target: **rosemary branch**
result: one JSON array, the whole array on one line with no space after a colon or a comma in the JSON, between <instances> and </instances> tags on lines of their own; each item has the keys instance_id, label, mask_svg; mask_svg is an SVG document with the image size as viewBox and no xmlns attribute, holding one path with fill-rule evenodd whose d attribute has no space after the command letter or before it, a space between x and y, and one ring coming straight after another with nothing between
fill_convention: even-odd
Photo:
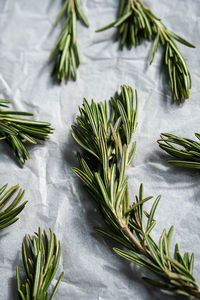
<instances>
[{"instance_id":1,"label":"rosemary branch","mask_svg":"<svg viewBox=\"0 0 200 300\"><path fill-rule=\"evenodd\" d=\"M61 254L61 246L60 241L57 242L56 236L50 228L50 239L45 231L41 233L40 227L37 234L36 232L34 236L26 235L25 238L25 242L22 243L22 256L25 273L26 277L23 284L21 278L20 271L18 265L16 268L17 285L18 291L18 295L19 299L23 300L27 299L36 300L53 300L64 273L62 272L59 277L57 282L53 290L50 295L48 291L51 283L54 278L58 268Z\"/></svg>"},{"instance_id":2,"label":"rosemary branch","mask_svg":"<svg viewBox=\"0 0 200 300\"><path fill-rule=\"evenodd\" d=\"M62 79L69 80L73 77L75 81L77 78L77 68L81 61L77 41L77 19L80 19L85 26L89 27L88 21L81 8L80 4L80 0L65 0L64 4L57 18L56 23L57 24L60 22L64 15L66 19L63 25L62 32L57 42L52 50L50 54L50 59L51 61L55 55L56 57L56 62L54 68L52 72L52 76L56 74L58 81L62 82Z\"/></svg>"},{"instance_id":3,"label":"rosemary branch","mask_svg":"<svg viewBox=\"0 0 200 300\"><path fill-rule=\"evenodd\" d=\"M154 217L157 206L160 200L161 196L157 197L148 213L145 211L143 205L153 197L144 197L143 186L141 183L138 195L133 203L130 202L128 188L128 177L126 174L127 167L132 162L136 149L136 142L132 142L132 137L135 131L137 124L138 101L137 92L126 86L122 86L120 95L110 100L109 105L109 109L107 102L97 104L92 100L90 105L84 98L83 106L79 108L80 114L77 118L77 123L72 126L72 136L82 149L82 154L78 156L81 168L73 168L73 172L85 183L85 187L91 196L97 203L108 228L95 228L96 232L117 242L126 249L125 250L116 248L114 250L117 254L130 261L154 273L159 279L143 278L149 283L163 290L167 290L171 292L196 297L200 299L200 290L193 275L194 254L191 255L187 252L182 256L179 250L178 243L175 248L175 258L170 254L170 247L173 231L173 225L167 233L164 228L158 244L152 238L151 233L156 224Z\"/></svg>"},{"instance_id":4,"label":"rosemary branch","mask_svg":"<svg viewBox=\"0 0 200 300\"><path fill-rule=\"evenodd\" d=\"M21 201L24 195L25 190L20 189L14 199L8 207L7 205L8 203L11 199L14 194L16 194L17 190L19 189L19 185L17 185L10 187L7 191L8 184L6 184L0 188L0 230L4 228L9 226L17 221L19 218L17 217L21 212L24 208L27 202L28 201L23 202L22 204L18 205Z\"/></svg>"},{"instance_id":5,"label":"rosemary branch","mask_svg":"<svg viewBox=\"0 0 200 300\"><path fill-rule=\"evenodd\" d=\"M177 41L182 44L192 48L196 47L171 31L162 23L161 19L155 16L148 7L145 6L141 0L120 0L118 17L116 21L96 31L99 32L114 27L118 29L117 38L120 42L121 50L126 45L129 49L140 44L144 39L148 39L149 41L153 41L153 45L151 53L149 57L149 64L153 62L155 54L159 46L162 45L164 49L164 59L165 68L167 72L169 80L169 84L173 99L181 101L189 97L189 91L191 88L191 76L184 58L178 48L175 41Z\"/></svg>"},{"instance_id":6,"label":"rosemary branch","mask_svg":"<svg viewBox=\"0 0 200 300\"><path fill-rule=\"evenodd\" d=\"M12 115L29 116L33 116L32 113L16 111L7 111L1 108L2 107L9 107L6 105L11 102L8 100L2 100L0 99L0 140L4 140L12 149L16 157L18 164L22 167L27 159L31 157L24 143L37 144L37 140L43 140L47 139L48 135L52 133L53 129L50 123L21 118L15 117Z\"/></svg>"},{"instance_id":7,"label":"rosemary branch","mask_svg":"<svg viewBox=\"0 0 200 300\"><path fill-rule=\"evenodd\" d=\"M168 133L163 133L162 132L161 137L158 141L159 147L168 153L172 156L173 156L179 159L169 160L168 162L173 165L183 167L191 168L196 169L200 169L200 142L186 138L182 138ZM196 136L199 141L200 139L200 134L196 132L195 136Z\"/></svg>"}]
</instances>

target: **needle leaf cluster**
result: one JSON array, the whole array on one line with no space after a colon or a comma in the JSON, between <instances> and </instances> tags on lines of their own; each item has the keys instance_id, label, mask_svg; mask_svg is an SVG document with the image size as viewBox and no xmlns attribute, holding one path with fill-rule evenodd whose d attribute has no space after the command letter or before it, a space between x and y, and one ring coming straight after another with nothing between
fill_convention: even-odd
<instances>
[{"instance_id":1,"label":"needle leaf cluster","mask_svg":"<svg viewBox=\"0 0 200 300\"><path fill-rule=\"evenodd\" d=\"M11 147L14 153L18 163L22 168L26 160L30 158L30 155L27 148L25 144L27 143L32 144L37 144L37 140L43 140L47 139L48 135L52 133L53 129L51 128L51 124L46 122L36 121L30 119L22 118L17 117L20 116L33 116L32 113L16 111L6 110L2 108L8 107L10 100L0 100L0 141L3 140Z\"/></svg>"},{"instance_id":2,"label":"needle leaf cluster","mask_svg":"<svg viewBox=\"0 0 200 300\"><path fill-rule=\"evenodd\" d=\"M53 290L50 294L49 292L49 288L54 278L58 268L61 254L61 246L60 241L57 242L56 236L50 228L50 239L45 231L42 233L39 227L38 232L33 237L29 234L25 236L25 240L22 244L22 256L25 273L25 279L22 283L19 267L16 267L17 284L18 290L18 295L19 299L24 300L28 299L35 300L53 300L64 273L61 273Z\"/></svg>"},{"instance_id":3,"label":"needle leaf cluster","mask_svg":"<svg viewBox=\"0 0 200 300\"><path fill-rule=\"evenodd\" d=\"M118 17L116 21L96 31L99 32L113 27L118 29L117 34L117 38L120 42L121 49L123 49L125 45L130 49L134 46L140 45L143 40L153 41L152 51L149 57L149 64L153 62L155 54L160 45L164 50L164 57L163 59L166 71L168 75L170 89L174 100L183 100L189 97L189 91L191 88L191 78L190 73L184 58L179 49L176 43L176 41L188 47L196 47L184 39L171 31L162 23L161 19L155 16L149 8L144 5L142 1L138 0L120 0L120 3Z\"/></svg>"},{"instance_id":4,"label":"needle leaf cluster","mask_svg":"<svg viewBox=\"0 0 200 300\"><path fill-rule=\"evenodd\" d=\"M161 137L158 141L159 147L177 159L167 161L169 163L176 166L190 168L196 169L200 169L200 142L191 139L178 137L172 134L167 133L163 133L162 132ZM199 141L200 139L200 134L196 132L195 136L196 136Z\"/></svg>"},{"instance_id":5,"label":"needle leaf cluster","mask_svg":"<svg viewBox=\"0 0 200 300\"><path fill-rule=\"evenodd\" d=\"M72 128L73 131L72 136L81 148L81 154L78 155L79 158L80 168L73 167L73 171L84 183L86 189L93 200L95 200L107 225L107 228L95 228L96 232L117 242L123 248L114 248L115 252L122 257L153 273L153 278L144 278L145 281L163 290L194 297L200 298L200 291L196 281L193 275L194 255L187 252L181 255L178 244L175 247L175 256L171 254L170 247L173 231L173 226L167 231L164 229L161 235L158 244L152 237L151 233L156 224L155 215L156 209L160 200L161 196L158 196L153 202L151 209L147 212L144 208L144 204L153 198L150 196L144 196L143 185L141 184L138 195L131 201L129 196L128 183L128 177L125 172L132 161L136 150L136 142L131 141L137 125L138 101L137 92L133 91L131 87L121 86L121 94L107 102L97 104L92 100L90 105L86 99L83 100L83 106L78 109L80 113L75 124Z\"/></svg>"},{"instance_id":6,"label":"needle leaf cluster","mask_svg":"<svg viewBox=\"0 0 200 300\"><path fill-rule=\"evenodd\" d=\"M11 225L12 224L16 222L19 218L17 217L21 212L24 208L27 202L28 201L26 201L19 205L24 195L25 190L20 189L18 193L16 194L17 191L19 187L18 185L13 186L8 189L7 190L8 184L5 184L4 186L0 188L0 230ZM15 195L16 195L13 201L11 200L15 193ZM10 202L12 202L8 205L6 205Z\"/></svg>"},{"instance_id":7,"label":"needle leaf cluster","mask_svg":"<svg viewBox=\"0 0 200 300\"><path fill-rule=\"evenodd\" d=\"M57 76L58 81L63 81L61 79L70 80L72 76L75 81L77 78L77 68L81 62L79 50L77 42L77 20L80 19L85 26L89 27L88 21L81 8L80 4L80 0L65 0L64 4L57 18L56 23L57 25L65 15L65 21L62 28L62 32L57 42L52 50L50 54L50 59L51 61L55 55L56 61L52 74Z\"/></svg>"}]
</instances>

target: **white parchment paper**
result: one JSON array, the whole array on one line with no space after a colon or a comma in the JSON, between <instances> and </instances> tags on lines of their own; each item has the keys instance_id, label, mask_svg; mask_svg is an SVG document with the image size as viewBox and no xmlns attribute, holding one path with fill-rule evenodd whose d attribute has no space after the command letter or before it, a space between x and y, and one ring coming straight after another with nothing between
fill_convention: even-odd
<instances>
[{"instance_id":1,"label":"white parchment paper","mask_svg":"<svg viewBox=\"0 0 200 300\"><path fill-rule=\"evenodd\" d=\"M78 24L78 39L83 63L78 70L78 81L66 84L58 85L49 77L53 65L48 63L48 56L60 32L60 26L55 28L55 19L61 7L61 1L45 0L1 0L0 5L0 97L13 99L13 109L32 111L37 119L51 122L55 130L49 141L43 144L30 148L31 158L22 170L18 167L9 149L0 144L0 184L18 184L27 191L25 198L29 200L27 207L21 214L18 223L0 232L0 299L16 299L16 289L15 270L16 264L22 266L21 245L25 233L33 233L39 227L47 229L51 226L62 243L62 256L60 266L60 271L64 270L65 274L55 299L86 300L114 300L185 299L181 297L166 295L148 286L140 279L144 272L114 254L112 250L113 244L94 234L92 227L104 224L89 196L83 191L81 182L72 174L71 167L77 165L75 154L77 148L71 137L71 125L74 121L83 97L89 99L93 98L97 101L107 99L114 94L121 84L128 84L137 89L139 96L139 125L135 136L138 144L136 155L134 161L129 169L131 195L137 194L140 182L144 183L146 195L163 195L156 214L157 226L153 232L156 240L164 227L169 228L171 224L175 225L174 243L179 242L182 251L194 251L196 257L195 275L199 280L200 260L200 238L199 234L200 218L200 172L170 167L167 163L167 155L159 150L156 141L159 137L160 132L168 132L192 138L194 132L200 131L200 82L199 75L200 65L199 46L200 24L200 0L145 1L157 15L162 18L168 27L197 45L195 50L179 45L192 73L193 85L190 99L182 105L172 104L169 89L160 70L161 52L157 54L153 65L147 69L147 60L152 45L147 42L132 51L119 51L117 42L114 42L115 29L96 34L94 30L115 20L118 5L118 1L110 0L82 0L82 7L90 22L90 29Z\"/></svg>"}]
</instances>

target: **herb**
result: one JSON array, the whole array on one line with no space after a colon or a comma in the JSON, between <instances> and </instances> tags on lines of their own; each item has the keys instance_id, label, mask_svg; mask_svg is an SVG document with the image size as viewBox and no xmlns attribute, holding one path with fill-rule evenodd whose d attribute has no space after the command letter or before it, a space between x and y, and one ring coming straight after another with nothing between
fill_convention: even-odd
<instances>
[{"instance_id":1,"label":"herb","mask_svg":"<svg viewBox=\"0 0 200 300\"><path fill-rule=\"evenodd\" d=\"M85 183L85 187L89 194L97 203L108 228L95 228L96 232L117 242L126 249L113 249L117 254L147 270L158 276L158 279L144 278L145 281L163 290L167 290L176 293L196 297L200 299L200 290L193 276L194 253L191 255L187 252L182 256L177 243L175 250L175 258L170 252L170 246L173 230L173 225L168 232L164 228L158 244L152 238L151 233L156 224L155 217L155 212L161 196L158 196L154 202L149 212L144 211L143 204L153 198L151 197L144 197L143 186L141 183L138 195L133 203L130 203L128 187L128 178L126 171L134 156L136 148L136 142L131 143L132 137L137 125L137 121L138 101L137 92L126 86L121 86L121 95L110 99L110 112L109 114L107 102L97 104L92 100L90 105L85 98L83 101L83 106L79 108L80 114L77 118L77 123L72 127L73 131L73 137L83 150L82 155L78 155L81 168L73 168L73 172Z\"/></svg>"},{"instance_id":2,"label":"herb","mask_svg":"<svg viewBox=\"0 0 200 300\"><path fill-rule=\"evenodd\" d=\"M141 0L121 0L120 2L118 18L116 21L96 31L99 32L114 27L118 29L117 38L120 42L121 50L126 45L129 49L140 44L145 39L153 41L153 45L151 53L149 57L149 64L153 62L155 54L159 46L162 45L164 49L164 62L168 75L171 92L174 100L182 100L189 97L189 91L191 88L191 76L185 61L176 44L176 41L189 47L196 47L176 34L172 32L163 24L161 20L152 13L150 9L145 6Z\"/></svg>"},{"instance_id":3,"label":"herb","mask_svg":"<svg viewBox=\"0 0 200 300\"><path fill-rule=\"evenodd\" d=\"M7 204L11 199L14 194L15 194L19 187L18 185L13 186L7 190L6 191L8 184L5 184L4 186L0 188L0 230L16 222L19 218L17 217L24 208L27 202L27 201L24 202L20 205L18 205L21 201L24 195L25 190L20 189L14 199L8 207Z\"/></svg>"},{"instance_id":4,"label":"herb","mask_svg":"<svg viewBox=\"0 0 200 300\"><path fill-rule=\"evenodd\" d=\"M159 147L171 155L179 159L177 160L171 160L167 162L169 163L176 166L185 167L189 168L200 169L200 142L195 141L190 139L184 138L179 137L172 134L166 133L162 133L161 135L161 139L158 140ZM200 134L196 132L195 136L200 140Z\"/></svg>"},{"instance_id":5,"label":"herb","mask_svg":"<svg viewBox=\"0 0 200 300\"><path fill-rule=\"evenodd\" d=\"M0 108L0 140L4 140L12 149L16 157L18 164L22 167L27 159L31 157L25 145L25 141L31 144L37 144L37 140L45 140L49 134L51 134L53 129L51 128L51 124L46 122L35 121L28 119L21 118L15 117L12 115L29 116L33 116L32 113L17 111L11 111L5 110ZM8 107L7 104L11 102L8 100L0 100L0 107Z\"/></svg>"},{"instance_id":6,"label":"herb","mask_svg":"<svg viewBox=\"0 0 200 300\"><path fill-rule=\"evenodd\" d=\"M66 20L63 25L62 32L57 42L52 50L50 56L50 60L56 55L56 62L53 70L52 75L56 74L58 81L62 81L62 79L69 80L73 77L75 81L77 78L77 68L81 61L77 41L77 19L80 19L85 26L89 27L88 21L81 8L79 0L65 0L64 4L57 18L56 23L57 24L60 22L64 15L66 16Z\"/></svg>"},{"instance_id":7,"label":"herb","mask_svg":"<svg viewBox=\"0 0 200 300\"><path fill-rule=\"evenodd\" d=\"M51 283L54 278L59 265L60 258L61 254L61 246L60 241L57 242L56 236L50 228L50 239L45 231L41 233L40 227L37 232L32 238L29 234L25 236L25 241L22 245L22 256L24 268L26 276L24 284L21 282L21 278L19 268L17 265L16 271L18 292L19 299L23 300L27 299L40 300L46 299L53 300L64 273L61 273L57 282L51 294L52 295L48 295L48 290Z\"/></svg>"}]
</instances>

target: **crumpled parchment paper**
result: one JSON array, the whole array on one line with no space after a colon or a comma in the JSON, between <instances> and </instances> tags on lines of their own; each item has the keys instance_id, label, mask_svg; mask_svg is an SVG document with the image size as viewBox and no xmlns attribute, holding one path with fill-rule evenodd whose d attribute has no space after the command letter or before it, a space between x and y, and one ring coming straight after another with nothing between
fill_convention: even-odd
<instances>
[{"instance_id":1,"label":"crumpled parchment paper","mask_svg":"<svg viewBox=\"0 0 200 300\"><path fill-rule=\"evenodd\" d=\"M82 59L82 63L78 70L78 81L59 85L49 76L53 65L48 63L48 56L60 32L60 26L55 27L55 19L61 7L61 1L45 0L41 1L11 0L1 0L0 5L0 97L13 99L13 109L32 111L37 119L51 122L55 130L49 141L30 148L31 158L21 170L12 158L11 151L1 143L0 148L0 183L18 184L27 191L25 197L29 201L18 222L0 233L0 299L16 299L16 289L15 270L16 264L22 266L21 245L25 233L33 233L39 227L47 229L51 226L62 243L62 256L59 271L64 270L65 274L55 299L86 300L116 300L183 299L182 297L166 295L144 283L141 278L144 271L115 255L111 248L117 245L107 241L93 233L93 226L104 225L91 199L84 191L81 182L71 173L71 167L77 165L75 152L77 148L71 137L71 125L74 121L83 97L100 101L107 99L114 94L121 84L128 84L137 89L139 96L139 124L135 136L138 145L135 158L129 170L131 195L138 194L139 184L143 181L146 195L163 195L156 214L157 226L153 232L156 240L164 227L169 228L171 224L175 225L174 243L179 242L181 251L193 251L196 257L195 266L195 275L199 280L200 260L200 238L199 234L200 218L200 175L198 171L188 170L172 167L167 164L168 156L159 149L156 142L161 132L168 132L194 139L193 133L200 131L200 84L199 73L200 65L199 46L200 24L200 0L145 1L170 29L181 35L196 45L196 50L179 45L191 71L193 83L190 99L182 105L172 104L169 88L159 67L162 50L158 53L152 66L146 67L152 44L147 42L131 51L125 49L122 53L114 41L115 28L98 34L94 30L115 20L119 1L109 0L82 0L82 7L90 22L90 29L78 24L78 39ZM150 207L150 203L145 206Z\"/></svg>"}]
</instances>

